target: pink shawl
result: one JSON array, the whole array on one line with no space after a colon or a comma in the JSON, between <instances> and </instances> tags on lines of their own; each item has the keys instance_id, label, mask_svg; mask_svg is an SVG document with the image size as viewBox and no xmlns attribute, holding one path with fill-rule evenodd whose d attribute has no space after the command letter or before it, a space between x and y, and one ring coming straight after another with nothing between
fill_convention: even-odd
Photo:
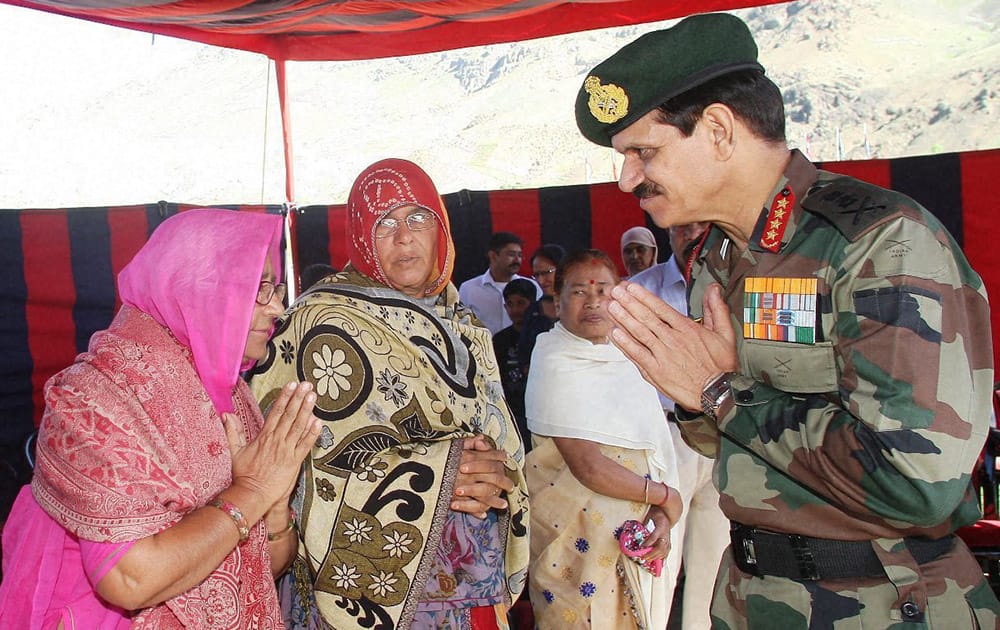
<instances>
[{"instance_id":1,"label":"pink shawl","mask_svg":"<svg viewBox=\"0 0 1000 630\"><path fill-rule=\"evenodd\" d=\"M118 289L122 301L148 314L172 333L179 343L191 350L197 372L219 413L232 411L232 391L241 370L252 366L242 364L256 295L266 256L271 256L272 266L280 282L280 243L283 221L276 215L242 213L215 209L200 209L175 215L158 226L148 241L118 276Z\"/></svg>"},{"instance_id":2,"label":"pink shawl","mask_svg":"<svg viewBox=\"0 0 1000 630\"><path fill-rule=\"evenodd\" d=\"M276 272L282 218L217 210L193 210L165 221L119 277L124 305L108 330L94 334L88 351L46 384L46 407L37 441L38 456L31 496L21 496L5 531L4 582L0 587L0 624L15 619L34 629L56 616L79 627L116 627L125 614L102 603L91 588L124 552L108 555L116 543L128 543L155 534L206 503L231 483L231 461L219 413L233 409L250 439L259 432L263 419L246 385L238 376L264 260L270 251ZM240 545L197 587L133 617L133 627L277 628L281 625L263 521L256 523L248 540ZM30 532L34 544L16 544ZM74 593L73 601L59 600L62 593ZM102 566L95 572L94 554Z\"/></svg>"}]
</instances>

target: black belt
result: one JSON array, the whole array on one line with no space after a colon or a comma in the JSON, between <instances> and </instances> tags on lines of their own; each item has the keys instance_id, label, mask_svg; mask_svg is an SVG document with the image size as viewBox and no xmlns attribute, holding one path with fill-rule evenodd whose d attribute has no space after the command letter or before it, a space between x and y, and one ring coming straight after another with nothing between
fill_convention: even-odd
<instances>
[{"instance_id":1,"label":"black belt","mask_svg":"<svg viewBox=\"0 0 1000 630\"><path fill-rule=\"evenodd\" d=\"M733 522L731 532L732 548L736 564L742 571L758 577L767 575L800 580L821 580L885 576L882 564L872 547L871 541L844 541L773 532ZM929 562L951 550L955 542L955 535L949 535L939 539L907 537L902 540L918 564Z\"/></svg>"}]
</instances>

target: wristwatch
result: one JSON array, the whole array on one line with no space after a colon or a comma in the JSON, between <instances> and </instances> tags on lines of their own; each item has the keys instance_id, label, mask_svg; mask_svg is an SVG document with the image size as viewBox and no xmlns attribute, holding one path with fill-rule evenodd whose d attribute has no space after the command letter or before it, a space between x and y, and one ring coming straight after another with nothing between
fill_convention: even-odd
<instances>
[{"instance_id":1,"label":"wristwatch","mask_svg":"<svg viewBox=\"0 0 1000 630\"><path fill-rule=\"evenodd\" d=\"M714 420L718 420L717 415L718 410L728 397L732 396L732 391L730 381L730 373L722 373L707 384L702 391L701 398L702 411L707 415Z\"/></svg>"}]
</instances>

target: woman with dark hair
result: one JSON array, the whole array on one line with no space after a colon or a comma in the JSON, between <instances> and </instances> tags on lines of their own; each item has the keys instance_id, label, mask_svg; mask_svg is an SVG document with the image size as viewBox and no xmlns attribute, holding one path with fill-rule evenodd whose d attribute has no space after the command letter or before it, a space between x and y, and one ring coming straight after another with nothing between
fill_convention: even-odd
<instances>
[{"instance_id":1,"label":"woman with dark hair","mask_svg":"<svg viewBox=\"0 0 1000 630\"><path fill-rule=\"evenodd\" d=\"M539 336L533 357L526 395L527 418L535 448L527 455L528 486L532 497L531 530L530 596L539 628L665 628L672 584L656 570L670 550L671 529L681 513L672 441L654 388L644 381L635 365L607 339L613 324L607 311L611 290L619 280L614 262L600 250L587 250L567 256L556 271L555 286L560 318L552 330Z\"/></svg>"},{"instance_id":2,"label":"woman with dark hair","mask_svg":"<svg viewBox=\"0 0 1000 630\"><path fill-rule=\"evenodd\" d=\"M490 334L460 302L451 278L455 253L447 213L432 181L415 163L390 158L369 166L357 178L348 197L348 267L301 297L290 310L272 342L271 352L251 384L265 407L286 380L300 374L314 384L318 397L315 411L325 425L306 467L297 500L301 536L300 563L294 571L296 583L287 621L294 628L322 622L336 628L406 627L421 628L506 628L506 612L523 588L527 563L527 496L520 441L504 398Z\"/></svg>"},{"instance_id":3,"label":"woman with dark hair","mask_svg":"<svg viewBox=\"0 0 1000 630\"><path fill-rule=\"evenodd\" d=\"M541 246L532 253L531 260L533 277L542 289L542 295L525 314L517 348L518 358L523 373L527 375L530 365L530 358L538 335L551 329L557 319L554 297L555 274L558 266L565 256L565 249L557 244L549 243Z\"/></svg>"}]
</instances>

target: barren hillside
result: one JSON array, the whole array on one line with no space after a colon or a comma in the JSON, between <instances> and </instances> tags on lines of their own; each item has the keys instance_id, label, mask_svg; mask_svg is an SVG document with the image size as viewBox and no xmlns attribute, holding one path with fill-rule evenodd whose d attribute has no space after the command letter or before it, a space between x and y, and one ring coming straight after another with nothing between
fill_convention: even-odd
<instances>
[{"instance_id":1,"label":"barren hillside","mask_svg":"<svg viewBox=\"0 0 1000 630\"><path fill-rule=\"evenodd\" d=\"M71 20L49 16L43 28L61 33L45 51L32 46L38 37L8 18L24 19L25 9L6 8L0 16L0 67L6 88L0 94L0 138L6 147L0 158L0 207L121 204L163 199L201 203L279 201L283 198L281 145L273 76L266 59L251 54L102 29L96 44L85 40ZM661 24L583 33L528 42L369 62L290 64L289 71L297 200L302 204L342 202L355 174L373 160L391 155L410 158L426 166L443 191L529 187L614 179L613 153L581 139L573 121L573 100L587 70L625 43ZM737 12L757 33L761 61L786 95L789 141L818 160L861 159L1000 147L997 112L1000 107L1000 5L994 0L804 0Z\"/></svg>"}]
</instances>

